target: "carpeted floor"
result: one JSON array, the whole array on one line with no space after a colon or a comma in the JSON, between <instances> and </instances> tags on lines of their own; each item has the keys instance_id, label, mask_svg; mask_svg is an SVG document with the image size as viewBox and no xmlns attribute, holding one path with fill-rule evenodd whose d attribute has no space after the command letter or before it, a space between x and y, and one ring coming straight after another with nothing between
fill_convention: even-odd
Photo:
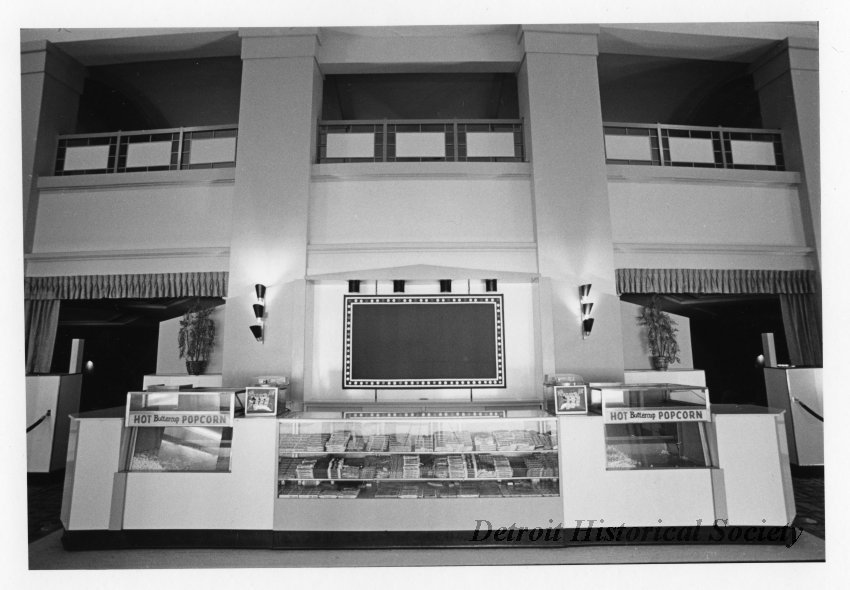
<instances>
[{"instance_id":1,"label":"carpeted floor","mask_svg":"<svg viewBox=\"0 0 850 590\"><path fill-rule=\"evenodd\" d=\"M796 526L820 538L825 540L825 495L824 476L820 475L810 477L793 477L793 483L797 516L794 522Z\"/></svg>"},{"instance_id":2,"label":"carpeted floor","mask_svg":"<svg viewBox=\"0 0 850 590\"><path fill-rule=\"evenodd\" d=\"M30 543L43 537L52 532L61 528L60 515L64 477L64 470L53 474L28 474L27 483L28 540Z\"/></svg>"}]
</instances>

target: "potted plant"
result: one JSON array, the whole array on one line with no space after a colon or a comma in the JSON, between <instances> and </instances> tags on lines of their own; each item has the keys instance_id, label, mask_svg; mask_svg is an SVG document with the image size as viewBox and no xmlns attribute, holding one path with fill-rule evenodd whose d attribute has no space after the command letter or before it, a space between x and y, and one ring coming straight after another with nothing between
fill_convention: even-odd
<instances>
[{"instance_id":1,"label":"potted plant","mask_svg":"<svg viewBox=\"0 0 850 590\"><path fill-rule=\"evenodd\" d=\"M654 369L666 371L670 362L679 362L679 347L676 336L677 332L676 323L669 314L660 309L657 296L653 296L649 304L643 307L638 318L638 324L647 328L647 342L651 354Z\"/></svg>"},{"instance_id":2,"label":"potted plant","mask_svg":"<svg viewBox=\"0 0 850 590\"><path fill-rule=\"evenodd\" d=\"M215 339L215 323L211 316L214 307L200 308L196 306L186 311L179 322L178 340L179 358L186 358L186 366L189 374L198 375L205 371Z\"/></svg>"}]
</instances>

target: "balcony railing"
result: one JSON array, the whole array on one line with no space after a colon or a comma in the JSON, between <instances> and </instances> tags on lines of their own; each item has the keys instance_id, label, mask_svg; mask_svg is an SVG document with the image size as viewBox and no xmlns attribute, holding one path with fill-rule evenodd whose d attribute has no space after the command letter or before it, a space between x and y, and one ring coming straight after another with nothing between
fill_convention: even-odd
<instances>
[{"instance_id":1,"label":"balcony railing","mask_svg":"<svg viewBox=\"0 0 850 590\"><path fill-rule=\"evenodd\" d=\"M236 159L237 125L229 125L122 132L59 136L54 172L56 176L70 175L157 171L234 167Z\"/></svg>"},{"instance_id":2,"label":"balcony railing","mask_svg":"<svg viewBox=\"0 0 850 590\"><path fill-rule=\"evenodd\" d=\"M604 123L604 135L607 164L619 164L762 170L785 170L780 130L685 126L656 124Z\"/></svg>"},{"instance_id":3,"label":"balcony railing","mask_svg":"<svg viewBox=\"0 0 850 590\"><path fill-rule=\"evenodd\" d=\"M319 121L317 162L322 163L365 162L441 162L452 161L475 162L523 162L525 157L522 124L522 120L377 120Z\"/></svg>"}]
</instances>

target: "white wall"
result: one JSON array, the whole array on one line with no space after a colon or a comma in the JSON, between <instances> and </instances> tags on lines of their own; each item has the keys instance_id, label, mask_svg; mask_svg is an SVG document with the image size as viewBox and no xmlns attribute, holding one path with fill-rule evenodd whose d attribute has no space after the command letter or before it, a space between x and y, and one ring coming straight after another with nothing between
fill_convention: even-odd
<instances>
[{"instance_id":1,"label":"white wall","mask_svg":"<svg viewBox=\"0 0 850 590\"><path fill-rule=\"evenodd\" d=\"M643 369L652 369L651 357L646 340L646 328L639 326L637 322L641 306L621 301L620 306L622 322L624 362L626 370ZM693 363L690 324L689 318L671 313L670 315L675 322L678 329L677 338L680 348L680 363L670 363L669 367L675 369L693 369Z\"/></svg>"},{"instance_id":2,"label":"white wall","mask_svg":"<svg viewBox=\"0 0 850 590\"><path fill-rule=\"evenodd\" d=\"M186 374L185 359L179 358L177 341L181 316L160 322L157 349L157 365L156 374ZM225 327L225 321L224 304L217 307L211 315L216 325L216 337L205 374L216 374L222 372L223 345L223 339ZM247 333L250 328L246 325L244 329Z\"/></svg>"},{"instance_id":3,"label":"white wall","mask_svg":"<svg viewBox=\"0 0 850 590\"><path fill-rule=\"evenodd\" d=\"M344 182L314 180L311 186L309 239L311 245L331 244L408 243L534 242L534 233L529 178L447 178L438 174L431 178L406 178L393 175L357 179Z\"/></svg>"},{"instance_id":4,"label":"white wall","mask_svg":"<svg viewBox=\"0 0 850 590\"><path fill-rule=\"evenodd\" d=\"M610 182L609 189L614 242L623 242L782 245L805 245L800 209L798 191L792 187L750 186L710 182L672 182L661 179L657 182Z\"/></svg>"},{"instance_id":5,"label":"white wall","mask_svg":"<svg viewBox=\"0 0 850 590\"><path fill-rule=\"evenodd\" d=\"M40 195L33 253L55 252L106 251L222 246L230 246L233 190L232 175L230 181L218 182L220 171L197 171L111 175L92 175L51 179L47 186L40 182ZM168 181L163 181L163 174L170 175Z\"/></svg>"}]
</instances>

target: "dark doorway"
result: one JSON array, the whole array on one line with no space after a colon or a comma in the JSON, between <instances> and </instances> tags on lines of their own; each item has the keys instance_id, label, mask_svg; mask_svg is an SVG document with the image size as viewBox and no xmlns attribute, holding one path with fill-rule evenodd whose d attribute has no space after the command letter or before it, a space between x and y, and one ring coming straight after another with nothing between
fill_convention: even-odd
<instances>
[{"instance_id":1,"label":"dark doorway","mask_svg":"<svg viewBox=\"0 0 850 590\"><path fill-rule=\"evenodd\" d=\"M182 315L192 305L220 305L224 300L217 298L171 298L167 299L116 299L63 301L60 307L60 314L51 372L63 373L69 370L72 339L84 339L84 346L80 411L84 411L125 405L127 391L142 391L144 375L157 373L157 353L160 322Z\"/></svg>"},{"instance_id":2,"label":"dark doorway","mask_svg":"<svg viewBox=\"0 0 850 590\"><path fill-rule=\"evenodd\" d=\"M773 332L778 363L788 363L788 355L782 320L781 306L777 295L711 295L667 294L659 298L663 310L689 318L694 368L704 370L712 403L767 405L762 366L758 356L763 354L761 333ZM651 295L623 295L621 300L644 306L649 300Z\"/></svg>"}]
</instances>

